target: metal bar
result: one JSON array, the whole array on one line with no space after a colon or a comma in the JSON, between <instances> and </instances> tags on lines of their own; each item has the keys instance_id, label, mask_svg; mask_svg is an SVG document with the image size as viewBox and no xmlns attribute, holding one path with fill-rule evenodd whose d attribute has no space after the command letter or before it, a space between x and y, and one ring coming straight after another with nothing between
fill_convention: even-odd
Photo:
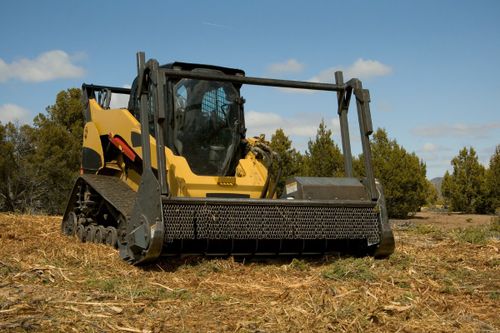
<instances>
[{"instance_id":1,"label":"metal bar","mask_svg":"<svg viewBox=\"0 0 500 333\"><path fill-rule=\"evenodd\" d=\"M84 115L85 122L90 122L91 120L91 115L90 111L89 98L94 98L91 96L89 96L89 91L85 88L85 84L83 84L82 87L82 101L84 105L83 115Z\"/></svg>"},{"instance_id":2,"label":"metal bar","mask_svg":"<svg viewBox=\"0 0 500 333\"><path fill-rule=\"evenodd\" d=\"M270 86L288 88L303 89L327 91L339 91L344 89L344 85L299 81L284 80L263 78L238 76L207 72L198 72L178 70L160 68L160 72L163 72L168 78L185 78L205 80L216 81L220 81L236 83L252 85Z\"/></svg>"},{"instance_id":3,"label":"metal bar","mask_svg":"<svg viewBox=\"0 0 500 333\"><path fill-rule=\"evenodd\" d=\"M376 201L378 198L378 190L377 192L376 187L372 163L371 149L370 147L369 136L372 132L367 131L367 123L366 125L365 120L366 111L365 113L366 104L369 102L365 100L366 95L362 87L361 81L355 79L354 86L354 93L356 97L356 102L357 106L358 116L360 131L364 160L366 177L367 181L367 186L372 200Z\"/></svg>"},{"instance_id":4,"label":"metal bar","mask_svg":"<svg viewBox=\"0 0 500 333\"><path fill-rule=\"evenodd\" d=\"M88 91L89 92L93 94L96 91L109 90L113 93L124 94L130 94L131 90L130 88L117 87L105 86L101 85L85 84L85 82L82 86L82 90Z\"/></svg>"},{"instance_id":5,"label":"metal bar","mask_svg":"<svg viewBox=\"0 0 500 333\"><path fill-rule=\"evenodd\" d=\"M167 168L164 139L164 127L166 115L165 108L164 88L165 82L165 75L160 75L158 69L159 65L156 60L150 60L148 62L150 70L150 76L154 81L156 91L154 95L155 99L152 105L155 105L154 116L156 145L158 180L159 181L161 194L168 196L169 192L167 181Z\"/></svg>"},{"instance_id":6,"label":"metal bar","mask_svg":"<svg viewBox=\"0 0 500 333\"><path fill-rule=\"evenodd\" d=\"M102 92L103 95L104 93L102 107L105 109L109 109L110 104L111 102L111 98L112 92L108 89L104 89Z\"/></svg>"},{"instance_id":7,"label":"metal bar","mask_svg":"<svg viewBox=\"0 0 500 333\"><path fill-rule=\"evenodd\" d=\"M371 113L369 104L371 100L370 98L370 94L368 89L363 89L363 99L364 101L363 106L364 104L363 114L366 134L370 136L373 132L373 126L371 117Z\"/></svg>"},{"instance_id":8,"label":"metal bar","mask_svg":"<svg viewBox=\"0 0 500 333\"><path fill-rule=\"evenodd\" d=\"M211 205L215 205L219 204L224 205L240 205L242 204L250 206L270 206L274 207L281 206L295 206L318 207L373 207L377 204L370 200L366 200L362 201L358 200L308 200L296 199L292 200L284 199L262 199L238 198L205 197L207 198L199 197L174 197L167 200L169 204L181 204Z\"/></svg>"},{"instance_id":9,"label":"metal bar","mask_svg":"<svg viewBox=\"0 0 500 333\"><path fill-rule=\"evenodd\" d=\"M337 91L338 105L338 112L340 124L341 136L342 142L342 146L344 158L345 176L348 177L353 177L352 156L350 141L350 137L348 123L348 104L346 104L346 100L345 91L343 90L341 91ZM341 71L335 71L335 81L338 86L343 85L343 75Z\"/></svg>"},{"instance_id":10,"label":"metal bar","mask_svg":"<svg viewBox=\"0 0 500 333\"><path fill-rule=\"evenodd\" d=\"M144 52L137 52L138 81L138 90L137 90L140 100L141 139L142 152L143 170L151 169L151 151L149 133L149 123L148 106L147 97L143 90L143 85L145 65L145 56Z\"/></svg>"}]
</instances>

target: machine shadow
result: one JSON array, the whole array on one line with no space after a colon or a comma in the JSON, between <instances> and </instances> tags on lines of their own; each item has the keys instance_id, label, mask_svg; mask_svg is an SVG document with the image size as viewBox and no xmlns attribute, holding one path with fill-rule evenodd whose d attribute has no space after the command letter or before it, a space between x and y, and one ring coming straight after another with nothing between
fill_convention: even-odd
<instances>
[{"instance_id":1,"label":"machine shadow","mask_svg":"<svg viewBox=\"0 0 500 333\"><path fill-rule=\"evenodd\" d=\"M337 260L345 258L357 258L366 256L366 252L353 252L349 253L341 252L337 252L320 255L306 255L298 256L294 255L272 256L273 255L265 256L216 256L188 255L180 257L161 257L149 264L137 266L146 272L175 272L182 268L190 267L191 268L202 268L203 266L216 264L226 260L229 265L233 263L247 265L274 266L292 265L298 261L312 267L327 265Z\"/></svg>"}]
</instances>

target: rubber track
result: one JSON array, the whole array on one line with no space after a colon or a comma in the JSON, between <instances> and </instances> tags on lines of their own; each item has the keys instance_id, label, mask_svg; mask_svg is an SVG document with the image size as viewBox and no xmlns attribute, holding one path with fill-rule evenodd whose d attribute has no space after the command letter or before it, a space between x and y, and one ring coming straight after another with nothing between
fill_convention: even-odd
<instances>
[{"instance_id":1,"label":"rubber track","mask_svg":"<svg viewBox=\"0 0 500 333\"><path fill-rule=\"evenodd\" d=\"M124 217L129 217L134 205L136 196L136 192L134 191L121 180L119 178L110 176L96 175L87 174L80 177L102 196L105 201L106 201L118 210Z\"/></svg>"}]
</instances>

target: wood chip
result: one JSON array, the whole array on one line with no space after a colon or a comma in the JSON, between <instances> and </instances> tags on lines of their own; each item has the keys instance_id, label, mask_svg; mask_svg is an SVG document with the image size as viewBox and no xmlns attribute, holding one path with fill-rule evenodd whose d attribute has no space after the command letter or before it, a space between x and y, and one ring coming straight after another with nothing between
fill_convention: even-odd
<instances>
[{"instance_id":1,"label":"wood chip","mask_svg":"<svg viewBox=\"0 0 500 333\"><path fill-rule=\"evenodd\" d=\"M150 330L144 330L128 327L124 327L116 325L112 325L108 323L107 322L107 326L114 330L122 331L126 332L141 333L152 333L152 331Z\"/></svg>"},{"instance_id":2,"label":"wood chip","mask_svg":"<svg viewBox=\"0 0 500 333\"><path fill-rule=\"evenodd\" d=\"M149 282L149 284L153 285L158 286L165 289L169 291L173 291L175 290L171 288L162 284L155 282Z\"/></svg>"},{"instance_id":3,"label":"wood chip","mask_svg":"<svg viewBox=\"0 0 500 333\"><path fill-rule=\"evenodd\" d=\"M123 312L123 308L122 308L115 306L109 306L108 308L111 310L116 314L121 314Z\"/></svg>"},{"instance_id":4,"label":"wood chip","mask_svg":"<svg viewBox=\"0 0 500 333\"><path fill-rule=\"evenodd\" d=\"M110 318L110 316L109 315L94 313L87 313L73 306L68 306L70 307L62 307L65 309L80 313L82 315L85 317L90 318Z\"/></svg>"},{"instance_id":5,"label":"wood chip","mask_svg":"<svg viewBox=\"0 0 500 333\"><path fill-rule=\"evenodd\" d=\"M410 309L414 306L410 305L404 305L406 306L401 305L389 304L391 305L386 305L382 308L386 311L393 311L402 312Z\"/></svg>"}]
</instances>

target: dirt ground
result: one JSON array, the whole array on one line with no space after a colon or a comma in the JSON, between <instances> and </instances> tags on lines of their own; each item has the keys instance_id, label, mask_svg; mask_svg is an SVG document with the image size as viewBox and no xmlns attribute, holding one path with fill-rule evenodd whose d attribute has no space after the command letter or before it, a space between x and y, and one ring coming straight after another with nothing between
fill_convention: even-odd
<instances>
[{"instance_id":1,"label":"dirt ground","mask_svg":"<svg viewBox=\"0 0 500 333\"><path fill-rule=\"evenodd\" d=\"M431 224L439 228L446 230L461 228L466 228L474 226L490 224L492 216L488 215L463 214L459 213L441 212L424 211L418 213L413 217L407 220L392 220L392 224L407 224L420 225Z\"/></svg>"},{"instance_id":2,"label":"dirt ground","mask_svg":"<svg viewBox=\"0 0 500 333\"><path fill-rule=\"evenodd\" d=\"M393 221L397 245L395 253L388 259L326 257L313 259L299 259L268 262L235 262L232 258L222 259L187 258L179 259L164 259L142 268L130 266L120 260L116 250L97 244L82 244L59 233L59 217L0 215L0 331L7 332L256 332L500 332L500 223L490 216L464 215L423 212L409 220Z\"/></svg>"}]
</instances>

